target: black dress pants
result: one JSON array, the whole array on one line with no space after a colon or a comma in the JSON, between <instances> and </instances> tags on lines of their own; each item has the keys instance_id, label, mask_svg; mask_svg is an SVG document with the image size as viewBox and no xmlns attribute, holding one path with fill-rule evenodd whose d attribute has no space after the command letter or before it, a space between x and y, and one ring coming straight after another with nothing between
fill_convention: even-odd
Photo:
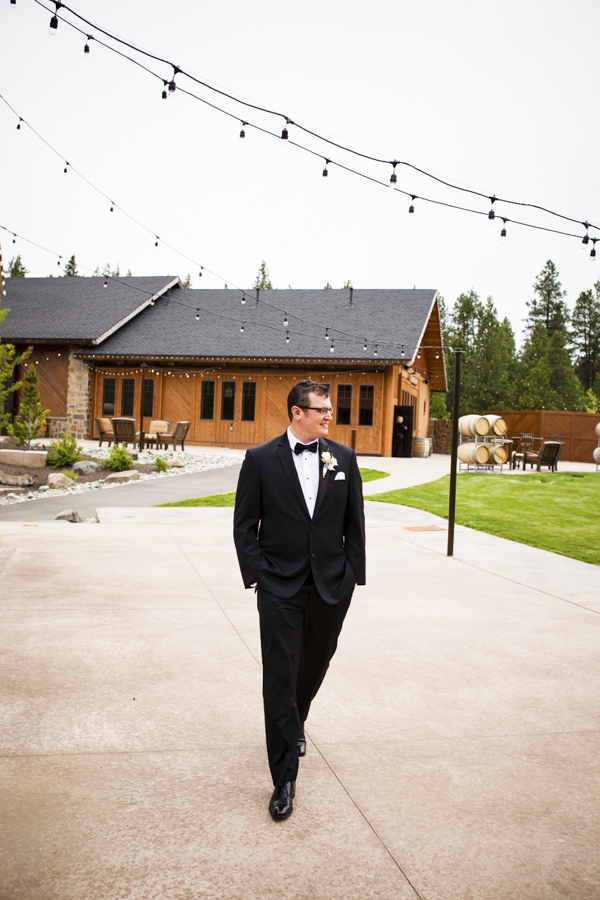
<instances>
[{"instance_id":1,"label":"black dress pants","mask_svg":"<svg viewBox=\"0 0 600 900\"><path fill-rule=\"evenodd\" d=\"M291 599L281 599L259 588L257 592L263 666L263 694L267 750L274 787L281 787L287 782L296 780L298 769L297 744L312 701L319 689L337 647L337 642L353 592L336 604L328 604L322 599L314 586L305 586Z\"/></svg>"}]
</instances>

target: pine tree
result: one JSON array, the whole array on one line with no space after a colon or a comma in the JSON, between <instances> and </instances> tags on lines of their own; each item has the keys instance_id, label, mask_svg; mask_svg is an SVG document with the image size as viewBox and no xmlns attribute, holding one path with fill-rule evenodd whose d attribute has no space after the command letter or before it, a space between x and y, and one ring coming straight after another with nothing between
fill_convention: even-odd
<instances>
[{"instance_id":1,"label":"pine tree","mask_svg":"<svg viewBox=\"0 0 600 900\"><path fill-rule=\"evenodd\" d=\"M183 281L182 284L182 288L185 289L191 289L192 285L191 273L188 273L186 277Z\"/></svg>"},{"instance_id":2,"label":"pine tree","mask_svg":"<svg viewBox=\"0 0 600 900\"><path fill-rule=\"evenodd\" d=\"M522 372L521 387L518 409L559 409L560 405L558 397L551 387L551 369L548 364L549 340L544 323L539 321L534 327L530 336L524 345L521 357Z\"/></svg>"},{"instance_id":3,"label":"pine tree","mask_svg":"<svg viewBox=\"0 0 600 900\"><path fill-rule=\"evenodd\" d=\"M29 365L24 379L25 383L18 416L13 425L8 425L7 430L9 434L17 438L18 446L26 445L27 450L31 450L31 441L36 438L45 425L46 416L51 410L42 408L41 399L37 385L39 381L35 365Z\"/></svg>"},{"instance_id":4,"label":"pine tree","mask_svg":"<svg viewBox=\"0 0 600 900\"><path fill-rule=\"evenodd\" d=\"M259 268L253 287L259 289L273 289L273 287L265 259L263 260Z\"/></svg>"},{"instance_id":5,"label":"pine tree","mask_svg":"<svg viewBox=\"0 0 600 900\"><path fill-rule=\"evenodd\" d=\"M11 259L8 265L8 277L24 277L30 272L23 264L20 253Z\"/></svg>"},{"instance_id":6,"label":"pine tree","mask_svg":"<svg viewBox=\"0 0 600 900\"><path fill-rule=\"evenodd\" d=\"M63 274L64 277L75 277L79 276L79 273L77 267L75 255L72 255L64 267Z\"/></svg>"},{"instance_id":7,"label":"pine tree","mask_svg":"<svg viewBox=\"0 0 600 900\"><path fill-rule=\"evenodd\" d=\"M14 371L17 366L22 364L29 356L34 348L30 347L17 357L14 345L0 342L0 432L7 427L10 420L10 412L7 408L6 402L11 394L19 390L22 383L14 380ZM0 326L9 311L0 309Z\"/></svg>"},{"instance_id":8,"label":"pine tree","mask_svg":"<svg viewBox=\"0 0 600 900\"><path fill-rule=\"evenodd\" d=\"M348 289L353 288L353 284L352 283L349 279L343 284L342 289Z\"/></svg>"},{"instance_id":9,"label":"pine tree","mask_svg":"<svg viewBox=\"0 0 600 900\"><path fill-rule=\"evenodd\" d=\"M600 372L600 279L594 286L594 290L585 291L580 294L575 305L572 318L571 342L573 347L574 365L575 371L583 385L584 389L588 390L593 387L596 377Z\"/></svg>"},{"instance_id":10,"label":"pine tree","mask_svg":"<svg viewBox=\"0 0 600 900\"><path fill-rule=\"evenodd\" d=\"M530 333L538 322L542 322L549 336L557 330L561 330L566 335L569 322L569 313L564 298L567 292L562 290L562 286L558 277L558 272L553 262L549 259L534 283L534 299L527 303L529 313L526 322L527 329Z\"/></svg>"}]
</instances>

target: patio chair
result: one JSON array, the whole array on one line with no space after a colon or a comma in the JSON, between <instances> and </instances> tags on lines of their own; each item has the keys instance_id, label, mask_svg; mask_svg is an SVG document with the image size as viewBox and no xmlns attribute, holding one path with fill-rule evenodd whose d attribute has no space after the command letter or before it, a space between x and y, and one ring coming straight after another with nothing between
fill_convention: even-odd
<instances>
[{"instance_id":1,"label":"patio chair","mask_svg":"<svg viewBox=\"0 0 600 900\"><path fill-rule=\"evenodd\" d=\"M107 417L96 417L95 422L99 437L99 446L102 446L103 440L108 440L108 446L110 447L111 443L114 439L114 434L112 426L111 419Z\"/></svg>"},{"instance_id":2,"label":"patio chair","mask_svg":"<svg viewBox=\"0 0 600 900\"><path fill-rule=\"evenodd\" d=\"M144 442L146 446L156 445L159 450L162 445L161 435L169 433L171 426L171 422L166 420L151 420L147 432L144 432ZM140 433L136 431L136 440L139 440Z\"/></svg>"},{"instance_id":3,"label":"patio chair","mask_svg":"<svg viewBox=\"0 0 600 900\"><path fill-rule=\"evenodd\" d=\"M521 433L519 439L519 449L513 452L511 462L513 470L522 463L524 470L528 462L531 463L531 469L533 465L538 459L538 455L534 450L534 437L533 433Z\"/></svg>"},{"instance_id":4,"label":"patio chair","mask_svg":"<svg viewBox=\"0 0 600 900\"><path fill-rule=\"evenodd\" d=\"M120 417L113 417L112 424L114 435L114 444L126 444L132 443L135 446L137 440L136 435L134 418Z\"/></svg>"},{"instance_id":5,"label":"patio chair","mask_svg":"<svg viewBox=\"0 0 600 900\"><path fill-rule=\"evenodd\" d=\"M557 470L557 463L564 446L564 442L554 441L549 441L543 443L538 456L537 465L537 470L540 471L542 466L548 466L553 472Z\"/></svg>"},{"instance_id":6,"label":"patio chair","mask_svg":"<svg viewBox=\"0 0 600 900\"><path fill-rule=\"evenodd\" d=\"M167 443L173 442L173 451L177 449L176 445L180 442L182 452L184 449L184 442L190 427L191 423L186 421L179 421L177 424L173 433L161 434L161 443L164 443L166 448Z\"/></svg>"}]
</instances>

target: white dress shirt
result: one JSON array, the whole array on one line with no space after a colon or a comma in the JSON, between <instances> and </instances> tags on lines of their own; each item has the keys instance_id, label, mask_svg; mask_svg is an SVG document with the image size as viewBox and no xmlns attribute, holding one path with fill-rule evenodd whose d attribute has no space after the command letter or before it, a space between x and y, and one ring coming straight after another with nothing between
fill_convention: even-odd
<instances>
[{"instance_id":1,"label":"white dress shirt","mask_svg":"<svg viewBox=\"0 0 600 900\"><path fill-rule=\"evenodd\" d=\"M320 470L319 447L316 452L305 451L296 455L294 448L299 441L293 434L288 426L287 433L292 452L292 456L309 513L312 518L314 512L318 490Z\"/></svg>"}]
</instances>

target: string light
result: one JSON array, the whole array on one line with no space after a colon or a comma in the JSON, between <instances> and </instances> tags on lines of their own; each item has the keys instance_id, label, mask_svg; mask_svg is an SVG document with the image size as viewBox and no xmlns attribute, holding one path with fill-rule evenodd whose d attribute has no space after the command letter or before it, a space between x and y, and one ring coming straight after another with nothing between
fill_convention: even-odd
<instances>
[{"instance_id":1,"label":"string light","mask_svg":"<svg viewBox=\"0 0 600 900\"><path fill-rule=\"evenodd\" d=\"M103 287L106 288L107 288L108 282L107 277L106 275L104 280Z\"/></svg>"},{"instance_id":2,"label":"string light","mask_svg":"<svg viewBox=\"0 0 600 900\"><path fill-rule=\"evenodd\" d=\"M496 200L497 199L495 195L489 198L491 202L492 206L488 214L488 219L491 221L495 219L495 212L493 206L493 205Z\"/></svg>"},{"instance_id":3,"label":"string light","mask_svg":"<svg viewBox=\"0 0 600 900\"><path fill-rule=\"evenodd\" d=\"M17 131L21 130L21 123L23 120L20 116L16 128Z\"/></svg>"},{"instance_id":4,"label":"string light","mask_svg":"<svg viewBox=\"0 0 600 900\"><path fill-rule=\"evenodd\" d=\"M239 135L240 139L244 139L246 135L245 131L245 127L248 123L242 120L241 125L242 123L242 128Z\"/></svg>"},{"instance_id":5,"label":"string light","mask_svg":"<svg viewBox=\"0 0 600 900\"><path fill-rule=\"evenodd\" d=\"M325 166L322 172L322 176L324 177L328 177L328 171L327 167L331 162L332 161L326 158L325 159Z\"/></svg>"},{"instance_id":6,"label":"string light","mask_svg":"<svg viewBox=\"0 0 600 900\"><path fill-rule=\"evenodd\" d=\"M84 47L84 55L89 55L90 51L89 43L88 42L94 39L92 35L87 35L87 41Z\"/></svg>"},{"instance_id":7,"label":"string light","mask_svg":"<svg viewBox=\"0 0 600 900\"><path fill-rule=\"evenodd\" d=\"M92 26L112 40L154 60L173 66L174 76L181 72L192 81L206 89L244 106L255 109L267 114L285 118L286 125L297 124L279 112L251 103L217 88L186 72L174 64L143 49L113 34L97 25ZM453 190L481 197L490 196L488 194L447 181L407 161L395 161L378 158L338 143L302 125L297 125L298 129L308 135L357 157L379 163L402 165ZM578 220L553 211L539 205L496 197L506 203L539 210L553 216L574 222ZM93 24L59 0L55 0L56 9L63 7L82 22L91 25ZM101 43L107 48L139 66L140 63L108 44ZM214 104L207 104L225 115L237 118ZM82 29L67 20L63 20L68 25L81 33L86 34ZM206 100L186 91L185 93L206 104ZM288 139L287 127L284 127L281 135L282 139ZM353 172L377 183L382 183L359 172ZM316 155L316 152L296 144L301 149ZM161 77L142 65L147 72L155 77ZM40 0L34 0L42 9L46 8ZM427 198L420 198L428 202L441 203ZM519 223L534 227L542 227L524 223ZM271 134L264 128L259 130ZM453 207L452 204L440 204ZM169 87L175 83L173 79ZM477 212L475 209L468 212Z\"/></svg>"},{"instance_id":8,"label":"string light","mask_svg":"<svg viewBox=\"0 0 600 900\"><path fill-rule=\"evenodd\" d=\"M411 214L414 214L415 210L414 206L414 202L417 198L416 195L411 195L411 199L412 201L408 211L410 215Z\"/></svg>"},{"instance_id":9,"label":"string light","mask_svg":"<svg viewBox=\"0 0 600 900\"><path fill-rule=\"evenodd\" d=\"M333 340L332 338L332 342L329 349L330 353L334 353L335 349Z\"/></svg>"},{"instance_id":10,"label":"string light","mask_svg":"<svg viewBox=\"0 0 600 900\"><path fill-rule=\"evenodd\" d=\"M55 13L51 18L49 25L49 33L51 36L56 34L58 27L58 18ZM57 4L57 10L60 5L61 4Z\"/></svg>"},{"instance_id":11,"label":"string light","mask_svg":"<svg viewBox=\"0 0 600 900\"><path fill-rule=\"evenodd\" d=\"M286 331L286 339L285 337L286 343L288 343L290 342L289 331Z\"/></svg>"},{"instance_id":12,"label":"string light","mask_svg":"<svg viewBox=\"0 0 600 900\"><path fill-rule=\"evenodd\" d=\"M392 160L393 171L390 178L390 184L395 185L397 182L397 178L395 169L399 161L395 160L393 162Z\"/></svg>"},{"instance_id":13,"label":"string light","mask_svg":"<svg viewBox=\"0 0 600 900\"><path fill-rule=\"evenodd\" d=\"M197 322L200 318L200 311L197 307L196 311L196 315L195 318Z\"/></svg>"},{"instance_id":14,"label":"string light","mask_svg":"<svg viewBox=\"0 0 600 900\"><path fill-rule=\"evenodd\" d=\"M173 75L171 80L168 86L168 90L171 94L175 92L177 86L175 82L175 78L177 74L181 72L180 68L176 66L173 66Z\"/></svg>"},{"instance_id":15,"label":"string light","mask_svg":"<svg viewBox=\"0 0 600 900\"><path fill-rule=\"evenodd\" d=\"M593 263L594 262L596 257L596 249L595 245L598 238L593 237L595 238L592 238L593 245L592 249L590 253L590 259Z\"/></svg>"},{"instance_id":16,"label":"string light","mask_svg":"<svg viewBox=\"0 0 600 900\"><path fill-rule=\"evenodd\" d=\"M585 229L586 227L586 232L582 240L581 245L581 249L584 250L586 249L590 239L589 237L588 230L589 225L586 221L584 224L583 222Z\"/></svg>"},{"instance_id":17,"label":"string light","mask_svg":"<svg viewBox=\"0 0 600 900\"><path fill-rule=\"evenodd\" d=\"M288 322L287 313L284 313L284 318L283 323L284 327L286 327L288 326Z\"/></svg>"},{"instance_id":18,"label":"string light","mask_svg":"<svg viewBox=\"0 0 600 900\"><path fill-rule=\"evenodd\" d=\"M158 247L159 243L159 238L157 234L154 246L157 247Z\"/></svg>"},{"instance_id":19,"label":"string light","mask_svg":"<svg viewBox=\"0 0 600 900\"><path fill-rule=\"evenodd\" d=\"M244 331L244 327L245 323L243 321L240 328L240 332L243 333Z\"/></svg>"},{"instance_id":20,"label":"string light","mask_svg":"<svg viewBox=\"0 0 600 900\"><path fill-rule=\"evenodd\" d=\"M374 352L374 356L377 357L378 355L378 347L376 343L375 345Z\"/></svg>"},{"instance_id":21,"label":"string light","mask_svg":"<svg viewBox=\"0 0 600 900\"><path fill-rule=\"evenodd\" d=\"M245 305L246 303L246 298L245 293L242 293L241 302L242 305Z\"/></svg>"},{"instance_id":22,"label":"string light","mask_svg":"<svg viewBox=\"0 0 600 900\"><path fill-rule=\"evenodd\" d=\"M507 233L506 228L506 224L508 220L509 219L503 218L503 227L501 231L500 237L500 241L503 245L504 244L506 243Z\"/></svg>"},{"instance_id":23,"label":"string light","mask_svg":"<svg viewBox=\"0 0 600 900\"><path fill-rule=\"evenodd\" d=\"M69 163L68 161L65 161L65 165L63 170L63 174L67 174Z\"/></svg>"},{"instance_id":24,"label":"string light","mask_svg":"<svg viewBox=\"0 0 600 900\"><path fill-rule=\"evenodd\" d=\"M167 80L163 80L163 89L161 95L161 96L163 100L167 100L168 98L168 94L166 89L168 84Z\"/></svg>"},{"instance_id":25,"label":"string light","mask_svg":"<svg viewBox=\"0 0 600 900\"><path fill-rule=\"evenodd\" d=\"M363 346L363 351L366 351L367 349L367 342L366 337Z\"/></svg>"},{"instance_id":26,"label":"string light","mask_svg":"<svg viewBox=\"0 0 600 900\"><path fill-rule=\"evenodd\" d=\"M110 213L114 212L114 204L111 200Z\"/></svg>"},{"instance_id":27,"label":"string light","mask_svg":"<svg viewBox=\"0 0 600 900\"><path fill-rule=\"evenodd\" d=\"M325 336L325 340L330 340L329 330L330 329L326 328Z\"/></svg>"}]
</instances>

